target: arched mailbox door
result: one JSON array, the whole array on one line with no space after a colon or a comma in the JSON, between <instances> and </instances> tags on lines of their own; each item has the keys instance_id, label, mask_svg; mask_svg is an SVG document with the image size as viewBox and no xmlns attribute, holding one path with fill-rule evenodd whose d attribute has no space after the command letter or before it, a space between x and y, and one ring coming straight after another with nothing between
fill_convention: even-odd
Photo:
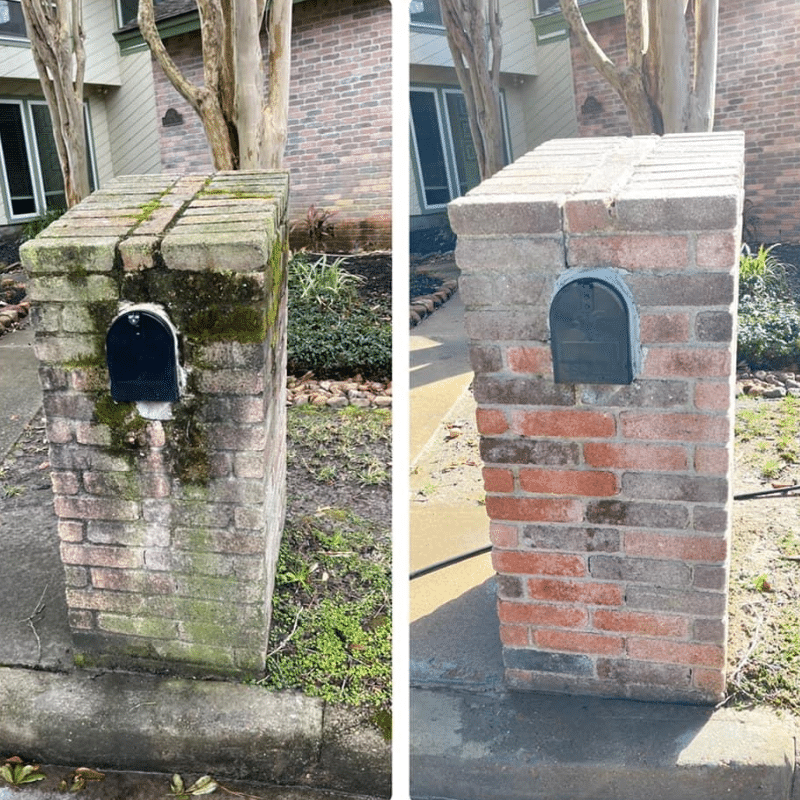
<instances>
[{"instance_id":1,"label":"arched mailbox door","mask_svg":"<svg viewBox=\"0 0 800 800\"><path fill-rule=\"evenodd\" d=\"M178 381L177 346L175 332L166 320L152 310L134 308L125 311L116 318L107 332L106 341L106 350L112 398L117 401L151 401L174 402L179 398Z\"/></svg>"},{"instance_id":2,"label":"arched mailbox door","mask_svg":"<svg viewBox=\"0 0 800 800\"><path fill-rule=\"evenodd\" d=\"M572 281L561 288L554 297L550 310L551 349L553 358L554 380L559 383L585 383L630 384L633 379L629 311L625 301L615 288L599 279L587 278Z\"/></svg>"}]
</instances>

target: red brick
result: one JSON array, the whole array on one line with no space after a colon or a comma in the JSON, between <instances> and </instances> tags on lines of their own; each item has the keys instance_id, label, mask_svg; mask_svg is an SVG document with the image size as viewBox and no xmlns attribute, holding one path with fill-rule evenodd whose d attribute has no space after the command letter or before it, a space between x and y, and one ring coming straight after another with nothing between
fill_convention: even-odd
<instances>
[{"instance_id":1,"label":"red brick","mask_svg":"<svg viewBox=\"0 0 800 800\"><path fill-rule=\"evenodd\" d=\"M504 433L508 430L508 424L505 415L502 411L495 409L478 408L476 411L476 418L478 431L484 435L496 435Z\"/></svg>"},{"instance_id":2,"label":"red brick","mask_svg":"<svg viewBox=\"0 0 800 800\"><path fill-rule=\"evenodd\" d=\"M127 501L116 498L100 498L55 496L54 503L56 513L62 518L121 520L133 521L139 518L140 514L139 504L131 501Z\"/></svg>"},{"instance_id":3,"label":"red brick","mask_svg":"<svg viewBox=\"0 0 800 800\"><path fill-rule=\"evenodd\" d=\"M620 637L605 636L596 634L548 629L542 629L534 631L534 640L536 645L553 650L603 655L619 655L623 653L624 640Z\"/></svg>"},{"instance_id":4,"label":"red brick","mask_svg":"<svg viewBox=\"0 0 800 800\"><path fill-rule=\"evenodd\" d=\"M695 407L700 411L727 411L730 407L731 401L730 390L727 383L721 383L703 382L696 385L695 390Z\"/></svg>"},{"instance_id":5,"label":"red brick","mask_svg":"<svg viewBox=\"0 0 800 800\"><path fill-rule=\"evenodd\" d=\"M589 267L616 267L632 270L651 270L668 268L674 271L686 270L688 265L688 238L684 235L667 236L661 235L618 235L606 235L570 237L568 247L568 259L571 263Z\"/></svg>"},{"instance_id":6,"label":"red brick","mask_svg":"<svg viewBox=\"0 0 800 800\"><path fill-rule=\"evenodd\" d=\"M494 547L511 549L519 546L519 538L517 526L492 522L489 529L490 539Z\"/></svg>"},{"instance_id":7,"label":"red brick","mask_svg":"<svg viewBox=\"0 0 800 800\"><path fill-rule=\"evenodd\" d=\"M640 320L640 334L642 344L665 343L686 343L689 338L689 322L688 315L684 313L667 313L663 314L651 314L643 315Z\"/></svg>"},{"instance_id":8,"label":"red brick","mask_svg":"<svg viewBox=\"0 0 800 800\"><path fill-rule=\"evenodd\" d=\"M725 674L722 669L714 669L698 667L695 666L692 670L692 683L695 688L707 692L712 696L721 699L725 696L726 684Z\"/></svg>"},{"instance_id":9,"label":"red brick","mask_svg":"<svg viewBox=\"0 0 800 800\"><path fill-rule=\"evenodd\" d=\"M540 604L505 602L501 601L498 604L498 614L501 622L569 628L585 626L588 620L588 614L586 610L581 608Z\"/></svg>"},{"instance_id":10,"label":"red brick","mask_svg":"<svg viewBox=\"0 0 800 800\"><path fill-rule=\"evenodd\" d=\"M708 442L727 443L731 424L726 417L702 414L626 411L621 413L621 428L623 437L631 439L681 441L690 442Z\"/></svg>"},{"instance_id":11,"label":"red brick","mask_svg":"<svg viewBox=\"0 0 800 800\"><path fill-rule=\"evenodd\" d=\"M688 617L602 610L596 610L593 614L592 621L595 628L601 630L615 631L621 633L631 633L649 636L686 638L688 634Z\"/></svg>"},{"instance_id":12,"label":"red brick","mask_svg":"<svg viewBox=\"0 0 800 800\"><path fill-rule=\"evenodd\" d=\"M628 640L627 651L629 656L634 659L648 660L669 663L722 668L725 662L724 653L724 648L712 645L683 643L653 639L640 639L632 638Z\"/></svg>"},{"instance_id":13,"label":"red brick","mask_svg":"<svg viewBox=\"0 0 800 800\"><path fill-rule=\"evenodd\" d=\"M584 459L587 464L594 467L664 471L683 471L687 469L688 459L686 448L677 445L617 444L601 442L588 442L583 445Z\"/></svg>"},{"instance_id":14,"label":"red brick","mask_svg":"<svg viewBox=\"0 0 800 800\"><path fill-rule=\"evenodd\" d=\"M552 374L552 355L549 347L542 346L540 347L509 347L507 353L509 368L514 372L536 374Z\"/></svg>"},{"instance_id":15,"label":"red brick","mask_svg":"<svg viewBox=\"0 0 800 800\"><path fill-rule=\"evenodd\" d=\"M93 545L85 545L62 542L60 546L62 561L66 564L128 569L141 567L143 563L142 551L136 548Z\"/></svg>"},{"instance_id":16,"label":"red brick","mask_svg":"<svg viewBox=\"0 0 800 800\"><path fill-rule=\"evenodd\" d=\"M717 232L709 234L698 234L696 244L696 260L697 266L702 268L730 270L735 268L738 263L740 248L740 241L733 231L728 232Z\"/></svg>"},{"instance_id":17,"label":"red brick","mask_svg":"<svg viewBox=\"0 0 800 800\"><path fill-rule=\"evenodd\" d=\"M495 550L492 554L492 563L497 572L528 575L554 575L576 577L583 577L586 573L586 567L584 559L578 556L567 554L501 551Z\"/></svg>"},{"instance_id":18,"label":"red brick","mask_svg":"<svg viewBox=\"0 0 800 800\"><path fill-rule=\"evenodd\" d=\"M601 496L605 497L614 495L618 492L617 477L611 473L588 470L584 471L571 470L566 471L539 469L521 469L519 473L520 486L523 491L534 493L542 493L587 496Z\"/></svg>"},{"instance_id":19,"label":"red brick","mask_svg":"<svg viewBox=\"0 0 800 800\"><path fill-rule=\"evenodd\" d=\"M731 461L729 449L726 447L697 447L695 450L695 469L698 473L706 474L727 475Z\"/></svg>"},{"instance_id":20,"label":"red brick","mask_svg":"<svg viewBox=\"0 0 800 800\"><path fill-rule=\"evenodd\" d=\"M643 377L695 377L724 377L730 374L730 355L727 351L698 349L658 348L649 348L646 354L643 371Z\"/></svg>"},{"instance_id":21,"label":"red brick","mask_svg":"<svg viewBox=\"0 0 800 800\"><path fill-rule=\"evenodd\" d=\"M541 436L564 437L573 439L610 437L616 434L615 418L610 414L602 412L571 410L532 410L513 413L511 427L513 431L525 436Z\"/></svg>"},{"instance_id":22,"label":"red brick","mask_svg":"<svg viewBox=\"0 0 800 800\"><path fill-rule=\"evenodd\" d=\"M662 534L633 531L625 534L625 551L628 555L711 563L721 563L726 559L728 552L728 546L726 540L722 538L697 536L673 536Z\"/></svg>"},{"instance_id":23,"label":"red brick","mask_svg":"<svg viewBox=\"0 0 800 800\"><path fill-rule=\"evenodd\" d=\"M582 518L583 506L579 501L573 500L529 498L523 498L489 495L486 499L486 507L489 517L494 520L577 522Z\"/></svg>"},{"instance_id":24,"label":"red brick","mask_svg":"<svg viewBox=\"0 0 800 800\"><path fill-rule=\"evenodd\" d=\"M586 603L591 605L622 606L624 597L621 586L613 583L602 583L560 580L544 578L533 578L528 581L528 593L531 598L543 600L550 602L573 602Z\"/></svg>"},{"instance_id":25,"label":"red brick","mask_svg":"<svg viewBox=\"0 0 800 800\"><path fill-rule=\"evenodd\" d=\"M511 646L525 647L530 645L529 636L529 627L522 625L512 625L501 623L500 628L500 638L502 645Z\"/></svg>"},{"instance_id":26,"label":"red brick","mask_svg":"<svg viewBox=\"0 0 800 800\"><path fill-rule=\"evenodd\" d=\"M484 468L482 472L483 476L485 491L490 492L513 492L514 488L514 477L512 472L506 469L490 468Z\"/></svg>"}]
</instances>

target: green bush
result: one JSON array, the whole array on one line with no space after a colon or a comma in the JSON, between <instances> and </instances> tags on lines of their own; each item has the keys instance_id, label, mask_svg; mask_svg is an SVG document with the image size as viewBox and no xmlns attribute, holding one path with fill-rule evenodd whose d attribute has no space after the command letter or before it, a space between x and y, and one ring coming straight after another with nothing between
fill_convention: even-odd
<instances>
[{"instance_id":1,"label":"green bush","mask_svg":"<svg viewBox=\"0 0 800 800\"><path fill-rule=\"evenodd\" d=\"M48 210L45 214L30 221L24 225L22 236L25 241L34 238L54 221L62 216L67 209L59 208Z\"/></svg>"},{"instance_id":2,"label":"green bush","mask_svg":"<svg viewBox=\"0 0 800 800\"><path fill-rule=\"evenodd\" d=\"M746 245L740 259L739 282L739 317L737 355L739 361L745 360L751 368L772 369L784 368L796 362L800 356L800 310L790 295L785 266L770 253L771 249L763 246L754 255Z\"/></svg>"},{"instance_id":3,"label":"green bush","mask_svg":"<svg viewBox=\"0 0 800 800\"><path fill-rule=\"evenodd\" d=\"M357 288L360 278L343 270L341 258L330 264L324 257L311 265L301 257L295 257L289 265L289 310L287 356L289 373L297 375L312 371L317 378L347 378L359 374L368 379L389 379L391 375L391 352L392 338L390 322L358 297Z\"/></svg>"}]
</instances>

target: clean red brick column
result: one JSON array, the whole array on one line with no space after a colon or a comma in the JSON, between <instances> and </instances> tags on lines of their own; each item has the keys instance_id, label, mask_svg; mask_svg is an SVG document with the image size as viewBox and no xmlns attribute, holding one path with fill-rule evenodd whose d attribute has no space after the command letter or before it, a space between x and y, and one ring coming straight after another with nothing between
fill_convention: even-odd
<instances>
[{"instance_id":1,"label":"clean red brick column","mask_svg":"<svg viewBox=\"0 0 800 800\"><path fill-rule=\"evenodd\" d=\"M498 574L498 609L507 683L511 688L713 704L724 696L727 584L731 500L736 284L743 191L743 135L727 133L551 141L525 156L450 205L471 351L494 565ZM632 303L634 381L628 385L554 383L548 318L551 299L566 279L598 275L619 282Z\"/></svg>"}]
</instances>

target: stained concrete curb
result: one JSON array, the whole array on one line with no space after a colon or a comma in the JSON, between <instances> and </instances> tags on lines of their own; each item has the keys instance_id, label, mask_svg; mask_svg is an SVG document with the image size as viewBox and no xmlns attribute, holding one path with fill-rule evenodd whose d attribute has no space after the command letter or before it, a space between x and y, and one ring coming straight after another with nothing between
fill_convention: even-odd
<instances>
[{"instance_id":1,"label":"stained concrete curb","mask_svg":"<svg viewBox=\"0 0 800 800\"><path fill-rule=\"evenodd\" d=\"M268 691L255 686L209 681L195 681L132 673L58 673L0 667L0 753L39 762L147 772L211 774L215 777L320 788L355 794L389 796L391 792L391 746L358 714L297 693Z\"/></svg>"},{"instance_id":2,"label":"stained concrete curb","mask_svg":"<svg viewBox=\"0 0 800 800\"><path fill-rule=\"evenodd\" d=\"M791 798L795 754L794 739L785 724L770 712L721 710L682 705L515 693L501 695L418 689L412 692L411 795L415 798L456 798L466 800L708 800L719 798L785 800Z\"/></svg>"}]
</instances>

